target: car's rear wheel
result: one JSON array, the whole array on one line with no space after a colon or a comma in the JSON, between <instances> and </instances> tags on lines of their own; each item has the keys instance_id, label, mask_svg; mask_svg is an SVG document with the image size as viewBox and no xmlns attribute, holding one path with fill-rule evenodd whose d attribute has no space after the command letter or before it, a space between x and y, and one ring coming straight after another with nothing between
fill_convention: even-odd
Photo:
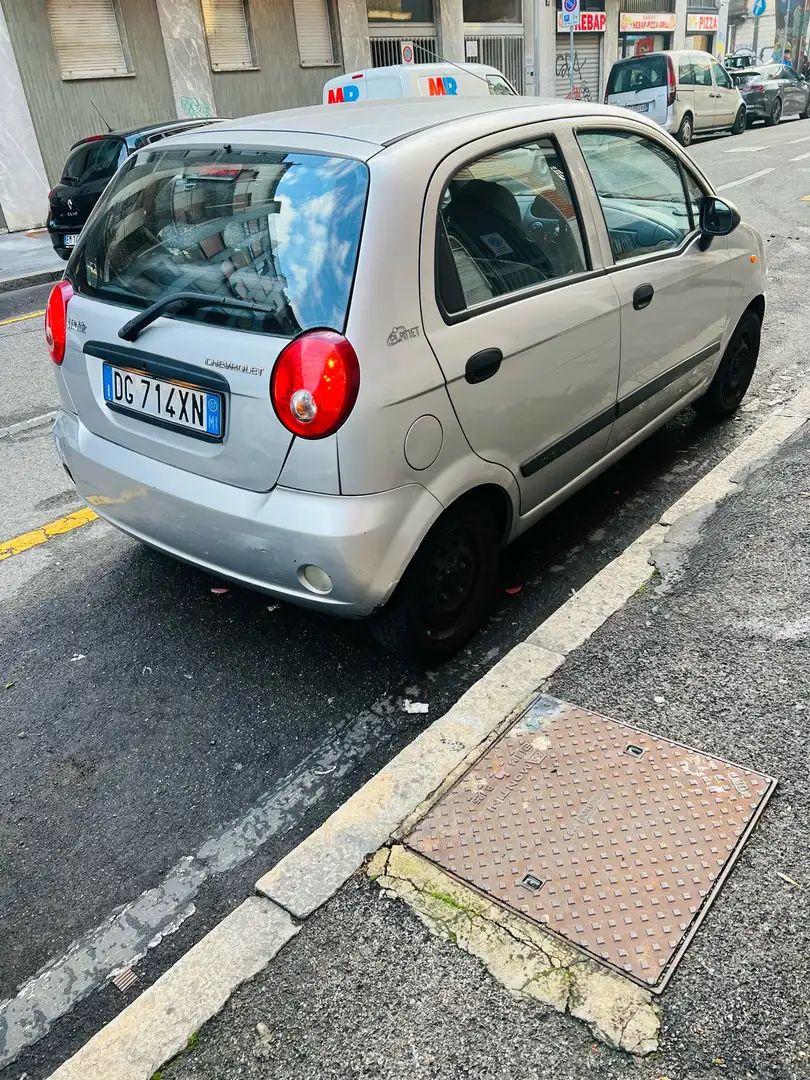
<instances>
[{"instance_id":1,"label":"car's rear wheel","mask_svg":"<svg viewBox=\"0 0 810 1080\"><path fill-rule=\"evenodd\" d=\"M722 360L706 393L692 404L695 410L708 419L721 420L733 414L740 405L749 386L755 370L760 346L761 324L759 317L754 311L748 311L742 318L730 340Z\"/></svg>"},{"instance_id":2,"label":"car's rear wheel","mask_svg":"<svg viewBox=\"0 0 810 1080\"><path fill-rule=\"evenodd\" d=\"M800 114L800 119L806 119L810 118L810 92L808 92L804 108Z\"/></svg>"},{"instance_id":3,"label":"car's rear wheel","mask_svg":"<svg viewBox=\"0 0 810 1080\"><path fill-rule=\"evenodd\" d=\"M741 106L738 111L734 124L731 129L731 135L740 135L746 130L746 110L744 106Z\"/></svg>"},{"instance_id":4,"label":"car's rear wheel","mask_svg":"<svg viewBox=\"0 0 810 1080\"><path fill-rule=\"evenodd\" d=\"M769 126L777 126L781 120L783 107L781 99L777 97L773 105L770 113L766 120L766 124Z\"/></svg>"},{"instance_id":5,"label":"car's rear wheel","mask_svg":"<svg viewBox=\"0 0 810 1080\"><path fill-rule=\"evenodd\" d=\"M677 133L677 139L685 148L691 144L693 137L693 123L691 114L686 113L683 118Z\"/></svg>"},{"instance_id":6,"label":"car's rear wheel","mask_svg":"<svg viewBox=\"0 0 810 1080\"><path fill-rule=\"evenodd\" d=\"M387 605L369 620L373 635L388 652L406 659L435 664L449 658L469 641L484 621L493 598L497 577L500 544L496 521L485 503L470 498L453 506L437 521L424 540Z\"/></svg>"}]
</instances>

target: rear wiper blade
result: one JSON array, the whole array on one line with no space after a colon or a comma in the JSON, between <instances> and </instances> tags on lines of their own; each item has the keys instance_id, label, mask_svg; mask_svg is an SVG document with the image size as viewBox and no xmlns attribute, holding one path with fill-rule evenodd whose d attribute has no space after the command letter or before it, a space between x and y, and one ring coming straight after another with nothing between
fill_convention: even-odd
<instances>
[{"instance_id":1,"label":"rear wiper blade","mask_svg":"<svg viewBox=\"0 0 810 1080\"><path fill-rule=\"evenodd\" d=\"M246 301L214 294L191 292L177 292L164 297L142 311L118 330L118 335L121 339L132 342L136 340L140 332L154 321L170 307L177 305L185 307L224 306L246 310L263 312L267 314L274 314L270 309L251 301Z\"/></svg>"}]
</instances>

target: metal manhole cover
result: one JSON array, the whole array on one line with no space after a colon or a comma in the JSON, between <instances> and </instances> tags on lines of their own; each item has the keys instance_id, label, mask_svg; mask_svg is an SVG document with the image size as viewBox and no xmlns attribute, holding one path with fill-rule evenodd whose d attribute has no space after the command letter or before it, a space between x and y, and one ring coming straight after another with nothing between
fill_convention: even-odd
<instances>
[{"instance_id":1,"label":"metal manhole cover","mask_svg":"<svg viewBox=\"0 0 810 1080\"><path fill-rule=\"evenodd\" d=\"M660 994L725 879L776 785L772 778L547 696L541 696L416 825L404 843L494 900L516 910L594 958Z\"/></svg>"}]
</instances>

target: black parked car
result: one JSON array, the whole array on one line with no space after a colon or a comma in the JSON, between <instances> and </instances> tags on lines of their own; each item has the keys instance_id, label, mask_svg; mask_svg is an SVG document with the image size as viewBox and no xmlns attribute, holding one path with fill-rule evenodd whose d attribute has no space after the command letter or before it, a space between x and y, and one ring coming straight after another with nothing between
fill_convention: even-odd
<instances>
[{"instance_id":1,"label":"black parked car","mask_svg":"<svg viewBox=\"0 0 810 1080\"><path fill-rule=\"evenodd\" d=\"M137 129L90 136L74 144L70 149L61 180L49 191L49 207L47 226L54 249L63 259L67 260L88 217L107 184L123 161L136 150L169 136L215 121L211 120L177 120L144 126Z\"/></svg>"},{"instance_id":2,"label":"black parked car","mask_svg":"<svg viewBox=\"0 0 810 1080\"><path fill-rule=\"evenodd\" d=\"M782 117L797 114L803 119L810 117L810 84L791 67L776 62L740 70L733 70L729 72L746 105L747 121L750 126L755 120L764 120L766 124L772 126L778 124Z\"/></svg>"}]
</instances>

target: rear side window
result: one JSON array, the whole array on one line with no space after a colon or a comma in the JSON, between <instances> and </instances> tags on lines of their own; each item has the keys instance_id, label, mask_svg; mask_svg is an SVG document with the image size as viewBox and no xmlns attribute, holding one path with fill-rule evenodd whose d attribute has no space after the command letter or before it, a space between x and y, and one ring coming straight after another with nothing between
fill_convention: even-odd
<instances>
[{"instance_id":1,"label":"rear side window","mask_svg":"<svg viewBox=\"0 0 810 1080\"><path fill-rule=\"evenodd\" d=\"M187 318L246 330L290 336L315 326L342 331L346 320L368 189L367 165L353 160L304 153L157 148L139 151L104 194L85 229L71 267L75 290L83 294L142 308L173 292L201 292L256 303L256 312L214 305L189 311Z\"/></svg>"},{"instance_id":2,"label":"rear side window","mask_svg":"<svg viewBox=\"0 0 810 1080\"><path fill-rule=\"evenodd\" d=\"M680 85L694 85L694 77L691 60L686 57L680 57L678 63L678 81Z\"/></svg>"},{"instance_id":3,"label":"rear side window","mask_svg":"<svg viewBox=\"0 0 810 1080\"><path fill-rule=\"evenodd\" d=\"M667 77L666 58L661 55L634 58L614 65L610 73L607 90L607 94L621 94L654 89L667 86Z\"/></svg>"},{"instance_id":4,"label":"rear side window","mask_svg":"<svg viewBox=\"0 0 810 1080\"><path fill-rule=\"evenodd\" d=\"M103 138L81 144L71 152L64 167L62 181L76 185L108 180L113 176L118 166L126 158L126 147L122 140Z\"/></svg>"},{"instance_id":5,"label":"rear side window","mask_svg":"<svg viewBox=\"0 0 810 1080\"><path fill-rule=\"evenodd\" d=\"M535 142L498 152L465 165L449 182L441 204L439 227L439 293L446 311L452 313L586 270L588 266L580 224L563 164L553 140L543 138Z\"/></svg>"},{"instance_id":6,"label":"rear side window","mask_svg":"<svg viewBox=\"0 0 810 1080\"><path fill-rule=\"evenodd\" d=\"M695 57L692 62L694 75L694 83L696 86L713 87L710 61L704 59L699 57Z\"/></svg>"}]
</instances>

